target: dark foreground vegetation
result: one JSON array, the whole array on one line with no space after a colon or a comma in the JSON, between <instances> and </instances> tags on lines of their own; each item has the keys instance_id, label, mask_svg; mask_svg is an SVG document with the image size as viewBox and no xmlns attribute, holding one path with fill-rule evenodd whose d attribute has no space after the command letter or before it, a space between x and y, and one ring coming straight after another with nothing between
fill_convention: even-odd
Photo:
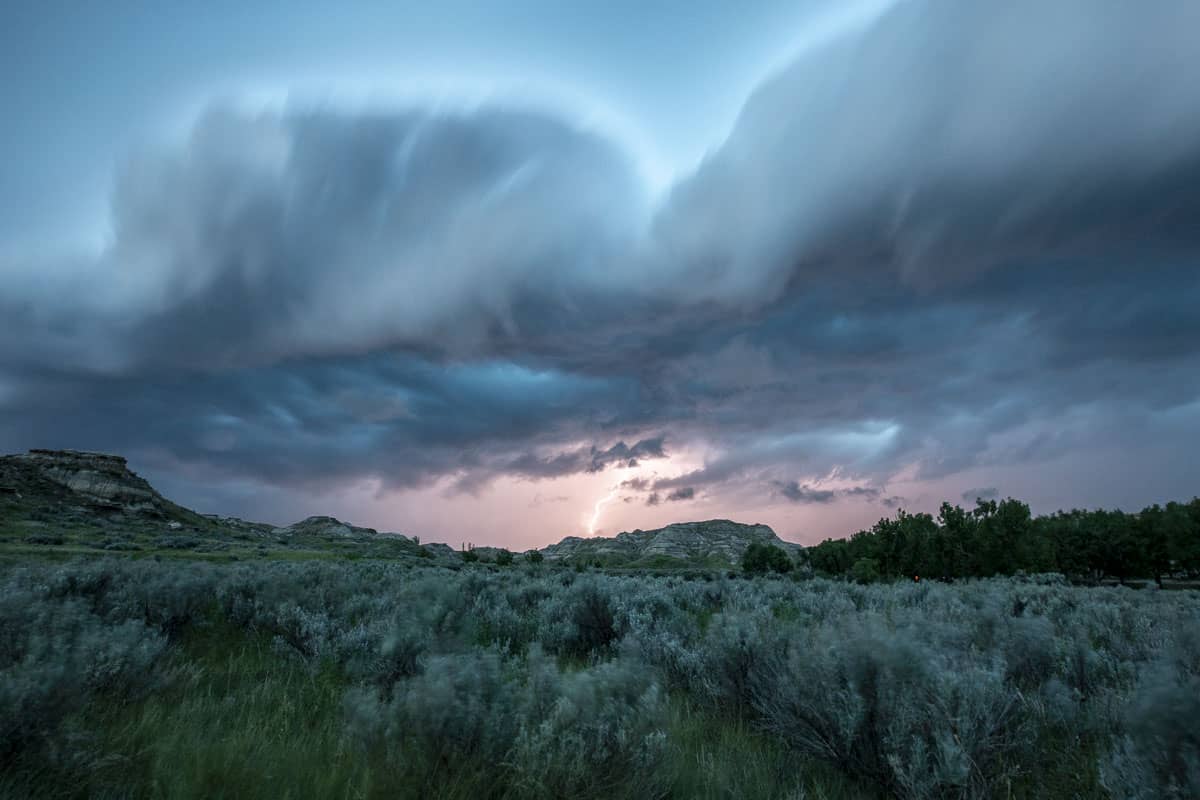
<instances>
[{"instance_id":1,"label":"dark foreground vegetation","mask_svg":"<svg viewBox=\"0 0 1200 800\"><path fill-rule=\"evenodd\" d=\"M1200 786L1200 593L1068 586L1057 576L869 586L801 577L737 579L718 573L667 577L617 576L525 564L444 569L373 561L232 563L111 559L39 564L7 562L0 571L0 795L8 797L611 797L1196 798Z\"/></svg>"}]
</instances>

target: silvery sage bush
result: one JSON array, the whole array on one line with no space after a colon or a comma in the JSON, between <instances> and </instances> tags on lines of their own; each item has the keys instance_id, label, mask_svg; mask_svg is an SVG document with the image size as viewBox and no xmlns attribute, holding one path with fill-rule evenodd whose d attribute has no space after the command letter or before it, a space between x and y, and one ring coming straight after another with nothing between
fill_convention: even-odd
<instances>
[{"instance_id":1,"label":"silvery sage bush","mask_svg":"<svg viewBox=\"0 0 1200 800\"><path fill-rule=\"evenodd\" d=\"M1005 667L998 658L941 652L934 645L935 637L924 638L909 630L896 631L877 618L841 626L824 625L805 636L791 638L784 655L754 668L751 676L754 706L765 727L805 754L835 764L850 776L871 781L896 797L929 798L948 796L987 797L1010 773L1031 733L1017 693L1005 682Z\"/></svg>"},{"instance_id":2,"label":"silvery sage bush","mask_svg":"<svg viewBox=\"0 0 1200 800\"><path fill-rule=\"evenodd\" d=\"M0 766L9 763L31 750L46 750L55 763L78 756L79 743L61 738L61 724L70 715L83 709L100 693L123 701L140 696L158 685L154 669L166 648L166 638L138 619L106 620L92 611L89 603L78 597L53 596L50 585L27 580L28 576L9 574L0 588Z\"/></svg>"},{"instance_id":3,"label":"silvery sage bush","mask_svg":"<svg viewBox=\"0 0 1200 800\"><path fill-rule=\"evenodd\" d=\"M1101 761L1102 783L1114 797L1140 799L1161 798L1176 800L1200 797L1200 644L1200 622L1193 620L1188 626L1180 630L1168 650L1139 676L1137 686L1131 694L1122 721L1123 725L1111 751Z\"/></svg>"},{"instance_id":4,"label":"silvery sage bush","mask_svg":"<svg viewBox=\"0 0 1200 800\"><path fill-rule=\"evenodd\" d=\"M429 657L422 673L395 684L389 693L357 688L346 695L348 727L366 749L384 752L412 780L428 786L452 779L456 772L492 769L497 790L507 785L523 797L610 797L623 787L635 786L640 797L661 795L658 768L666 748L664 697L644 666L626 657L565 673L535 644L524 657L509 657L496 648Z\"/></svg>"}]
</instances>

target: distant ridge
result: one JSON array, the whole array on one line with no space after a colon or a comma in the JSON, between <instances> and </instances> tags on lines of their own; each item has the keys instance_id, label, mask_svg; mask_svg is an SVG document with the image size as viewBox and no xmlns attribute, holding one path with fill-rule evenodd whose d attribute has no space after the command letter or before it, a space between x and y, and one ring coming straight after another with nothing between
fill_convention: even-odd
<instances>
[{"instance_id":1,"label":"distant ridge","mask_svg":"<svg viewBox=\"0 0 1200 800\"><path fill-rule=\"evenodd\" d=\"M460 556L446 545L431 544L422 549L412 537L354 526L331 517L312 517L284 527L210 514L200 514L164 498L145 479L130 469L124 456L73 450L35 449L23 454L0 456L0 530L22 531L53 540L78 537L74 544L101 543L110 536L139 537L142 546L148 536L156 547L185 546L199 550L218 539L302 546L315 542L340 542L352 548L377 542L391 543L387 553L455 561Z\"/></svg>"},{"instance_id":2,"label":"distant ridge","mask_svg":"<svg viewBox=\"0 0 1200 800\"><path fill-rule=\"evenodd\" d=\"M0 528L38 532L66 530L87 537L135 535L158 537L157 544L170 547L171 537L199 537L299 546L316 541L339 547L360 548L376 543L390 548L387 552L448 563L461 563L462 553L446 544L421 542L413 537L356 526L329 516L316 516L282 527L213 514L200 514L166 499L138 474L130 470L124 456L75 450L34 449L24 454L0 455ZM611 566L699 564L711 566L737 564L751 542L770 543L793 555L800 547L779 538L769 526L718 519L677 523L656 529L623 532L613 537L568 537L539 551L548 562L599 562ZM484 562L494 562L502 547L477 547L476 556Z\"/></svg>"},{"instance_id":3,"label":"distant ridge","mask_svg":"<svg viewBox=\"0 0 1200 800\"><path fill-rule=\"evenodd\" d=\"M613 537L585 537L570 536L540 551L547 560L585 560L594 558L607 562L647 562L657 558L692 562L736 564L749 545L755 542L773 544L793 555L801 546L780 539L770 526L759 524L744 524L725 519L714 520L676 523L658 529L623 532Z\"/></svg>"}]
</instances>

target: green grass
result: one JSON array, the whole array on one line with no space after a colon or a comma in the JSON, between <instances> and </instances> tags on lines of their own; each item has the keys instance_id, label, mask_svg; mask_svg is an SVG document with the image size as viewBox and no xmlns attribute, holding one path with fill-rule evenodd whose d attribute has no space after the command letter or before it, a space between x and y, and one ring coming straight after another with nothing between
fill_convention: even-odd
<instances>
[{"instance_id":1,"label":"green grass","mask_svg":"<svg viewBox=\"0 0 1200 800\"><path fill-rule=\"evenodd\" d=\"M293 561L341 561L380 558L393 560L406 554L396 549L360 545L361 549L322 547L318 544L307 544L303 546L282 545L272 542L260 544L236 540L228 542L229 548L224 550L182 549L157 547L156 537L129 537L128 541L139 546L140 550L106 550L93 544L98 537L95 533L84 536L65 534L63 544L39 544L26 541L23 533L18 536L0 535L0 560L26 560L30 558L49 560L60 560L70 557L89 556L109 558L191 560L221 563L233 561L262 560Z\"/></svg>"},{"instance_id":2,"label":"green grass","mask_svg":"<svg viewBox=\"0 0 1200 800\"><path fill-rule=\"evenodd\" d=\"M44 777L36 786L8 786L10 796L123 796L160 798L351 798L373 796L371 764L356 754L344 734L341 704L346 683L332 669L313 670L276 652L267 637L247 636L221 623L191 631L169 661L166 686L141 702L124 705L113 702L96 703L75 721L80 729L91 733L92 749L97 751L83 783L69 773Z\"/></svg>"},{"instance_id":3,"label":"green grass","mask_svg":"<svg viewBox=\"0 0 1200 800\"><path fill-rule=\"evenodd\" d=\"M311 798L446 798L521 797L521 792L497 780L501 768L490 764L408 765L393 762L386 753L366 753L346 732L342 704L349 682L331 666L312 668L277 651L268 637L244 633L221 621L188 631L169 657L163 686L137 703L102 700L77 715L68 726L86 756L57 769L19 767L0 779L0 797L258 798L280 800ZM664 765L672 798L829 798L835 800L873 796L825 767L793 755L778 741L754 731L748 723L727 719L697 709L681 696L671 700L668 755Z\"/></svg>"},{"instance_id":4,"label":"green grass","mask_svg":"<svg viewBox=\"0 0 1200 800\"><path fill-rule=\"evenodd\" d=\"M878 797L871 789L851 782L831 767L800 756L788 750L779 740L756 731L749 722L728 719L698 709L681 696L672 699L668 739L670 744L667 768L670 776L671 797L704 800L732 800L736 798L809 798L825 800L847 800Z\"/></svg>"}]
</instances>

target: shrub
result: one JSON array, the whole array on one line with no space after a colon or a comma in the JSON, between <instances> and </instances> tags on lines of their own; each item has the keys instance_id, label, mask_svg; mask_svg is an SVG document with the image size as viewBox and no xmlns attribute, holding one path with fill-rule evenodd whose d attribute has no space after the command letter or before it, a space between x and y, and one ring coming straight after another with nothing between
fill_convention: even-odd
<instances>
[{"instance_id":1,"label":"shrub","mask_svg":"<svg viewBox=\"0 0 1200 800\"><path fill-rule=\"evenodd\" d=\"M662 796L664 785L659 765L666 752L666 701L642 665L622 659L601 664L590 669L564 675L535 648L530 655L522 724L510 757L514 767L514 782L522 794L531 796L601 798L623 795L640 798Z\"/></svg>"},{"instance_id":2,"label":"shrub","mask_svg":"<svg viewBox=\"0 0 1200 800\"><path fill-rule=\"evenodd\" d=\"M0 796L45 775L76 776L98 761L93 745L110 732L89 733L96 701L135 697L159 686L158 667L168 644L201 627L213 634L278 642L277 654L312 672L312 686L358 686L346 701L352 730L371 751L372 769L397 780L393 794L479 796L663 796L659 773L707 761L684 735L676 752L664 742L664 691L722 729L736 729L797 764L813 758L892 797L927 798L1003 796L1059 796L1196 797L1198 744L1191 727L1200 713L1200 628L1195 627L1197 593L1073 587L1024 579L862 585L824 580L687 580L687 576L576 574L569 570L451 571L380 560L226 565L106 558L0 569ZM128 794L154 793L149 787L128 786Z\"/></svg>"},{"instance_id":3,"label":"shrub","mask_svg":"<svg viewBox=\"0 0 1200 800\"><path fill-rule=\"evenodd\" d=\"M1200 797L1200 730L1196 727L1200 714L1200 626L1194 623L1180 631L1170 651L1144 672L1124 716L1124 730L1100 765L1103 784L1114 797L1140 799L1163 798L1170 800Z\"/></svg>"},{"instance_id":4,"label":"shrub","mask_svg":"<svg viewBox=\"0 0 1200 800\"><path fill-rule=\"evenodd\" d=\"M506 549L502 549L497 552L495 561L498 566L508 566L513 564L514 558L513 554Z\"/></svg>"},{"instance_id":5,"label":"shrub","mask_svg":"<svg viewBox=\"0 0 1200 800\"><path fill-rule=\"evenodd\" d=\"M464 773L483 777L490 791L503 796L506 785L515 796L577 797L611 797L623 792L629 796L658 796L662 791L657 767L665 751L665 705L656 685L639 666L619 660L565 675L535 647L524 660L507 660L495 649L432 658L425 673L397 685L391 698L358 689L348 694L346 705L351 732L369 749L386 751L414 781L428 786L451 778L461 783Z\"/></svg>"},{"instance_id":6,"label":"shrub","mask_svg":"<svg viewBox=\"0 0 1200 800\"><path fill-rule=\"evenodd\" d=\"M822 625L813 641L791 640L786 655L751 672L754 705L766 727L809 756L833 763L853 777L871 781L884 790L903 797L926 798L949 796L987 797L1011 775L1012 757L1027 740L1015 693L1004 686L1003 672L988 661L970 661L922 647L909 636L894 634L869 623L856 631Z\"/></svg>"},{"instance_id":7,"label":"shrub","mask_svg":"<svg viewBox=\"0 0 1200 800\"><path fill-rule=\"evenodd\" d=\"M541 627L543 641L551 651L579 657L584 657L610 647L620 636L614 601L609 589L610 582L602 577L590 576L575 581L539 609L543 620Z\"/></svg>"},{"instance_id":8,"label":"shrub","mask_svg":"<svg viewBox=\"0 0 1200 800\"><path fill-rule=\"evenodd\" d=\"M170 549L191 550L199 548L205 544L204 540L195 537L185 536L164 536L157 539L154 546L163 549Z\"/></svg>"},{"instance_id":9,"label":"shrub","mask_svg":"<svg viewBox=\"0 0 1200 800\"><path fill-rule=\"evenodd\" d=\"M544 560L544 555L540 552L536 550L532 550L526 556L526 561L531 564L541 564Z\"/></svg>"},{"instance_id":10,"label":"shrub","mask_svg":"<svg viewBox=\"0 0 1200 800\"><path fill-rule=\"evenodd\" d=\"M70 757L70 749L87 743L59 740L60 726L67 715L85 706L101 691L120 698L134 698L155 686L153 668L165 648L166 640L137 620L108 622L92 612L85 601L75 598L56 599L37 591L9 585L3 587L0 603L0 765L4 767L26 751L52 746L52 757L60 759Z\"/></svg>"},{"instance_id":11,"label":"shrub","mask_svg":"<svg viewBox=\"0 0 1200 800\"><path fill-rule=\"evenodd\" d=\"M702 683L692 688L698 694L706 697L718 706L739 716L743 715L751 708L753 700L753 680L777 654L783 643L778 637L767 636L766 632L774 628L773 619L764 611L719 614L713 617L700 652L701 667L699 672Z\"/></svg>"}]
</instances>

